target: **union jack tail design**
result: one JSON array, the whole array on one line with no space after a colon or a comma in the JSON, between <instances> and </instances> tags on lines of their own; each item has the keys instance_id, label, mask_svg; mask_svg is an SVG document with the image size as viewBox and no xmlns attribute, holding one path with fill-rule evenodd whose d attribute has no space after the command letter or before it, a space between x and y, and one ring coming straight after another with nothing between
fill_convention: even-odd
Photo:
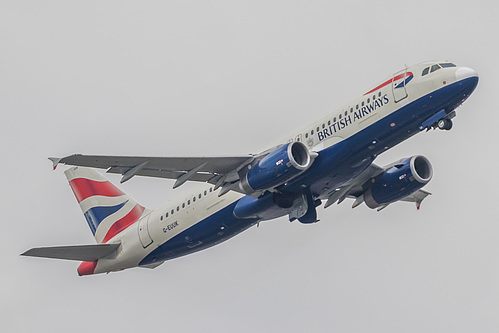
<instances>
[{"instance_id":1,"label":"union jack tail design","mask_svg":"<svg viewBox=\"0 0 499 333\"><path fill-rule=\"evenodd\" d=\"M100 173L93 169L84 167L74 167L65 171L66 177L93 234L98 243L105 243L118 234L140 219L146 209L107 180Z\"/></svg>"}]
</instances>

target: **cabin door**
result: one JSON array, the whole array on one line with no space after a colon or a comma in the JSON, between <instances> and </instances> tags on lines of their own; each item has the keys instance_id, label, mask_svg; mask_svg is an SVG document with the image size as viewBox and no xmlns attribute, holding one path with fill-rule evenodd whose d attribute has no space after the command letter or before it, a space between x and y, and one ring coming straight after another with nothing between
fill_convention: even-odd
<instances>
[{"instance_id":1,"label":"cabin door","mask_svg":"<svg viewBox=\"0 0 499 333\"><path fill-rule=\"evenodd\" d=\"M392 90L395 103L399 102L404 99L408 97L406 86L408 76L407 73L407 67L404 71L396 73L393 78L392 83Z\"/></svg>"},{"instance_id":2,"label":"cabin door","mask_svg":"<svg viewBox=\"0 0 499 333\"><path fill-rule=\"evenodd\" d=\"M143 218L138 221L138 230L140 242L141 242L144 248L145 248L150 245L153 241L150 235L148 227L148 223L151 215L150 213L148 216Z\"/></svg>"}]
</instances>

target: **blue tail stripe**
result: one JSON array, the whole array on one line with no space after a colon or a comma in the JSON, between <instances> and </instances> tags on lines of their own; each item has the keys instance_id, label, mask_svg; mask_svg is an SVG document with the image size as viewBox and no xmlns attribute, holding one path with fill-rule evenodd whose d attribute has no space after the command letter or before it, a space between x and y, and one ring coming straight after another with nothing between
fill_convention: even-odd
<instances>
[{"instance_id":1,"label":"blue tail stripe","mask_svg":"<svg viewBox=\"0 0 499 333\"><path fill-rule=\"evenodd\" d=\"M115 206L99 206L91 208L86 212L84 214L88 224L94 236L97 228L102 221L107 217L113 214L122 208L128 201Z\"/></svg>"}]
</instances>

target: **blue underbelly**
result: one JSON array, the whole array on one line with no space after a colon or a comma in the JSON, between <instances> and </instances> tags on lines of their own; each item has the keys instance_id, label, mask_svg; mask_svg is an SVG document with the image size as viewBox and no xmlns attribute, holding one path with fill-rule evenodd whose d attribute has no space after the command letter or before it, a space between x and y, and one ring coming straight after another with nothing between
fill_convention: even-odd
<instances>
[{"instance_id":1,"label":"blue underbelly","mask_svg":"<svg viewBox=\"0 0 499 333\"><path fill-rule=\"evenodd\" d=\"M470 78L442 88L416 100L402 107L398 110L381 119L350 137L332 146L321 151L318 157L307 172L292 181L282 190L297 191L305 184L310 188L314 196L318 197L331 191L358 175L380 154L420 132L419 126L430 117L444 108L448 114L461 104L474 90L478 82L478 78Z\"/></svg>"},{"instance_id":2,"label":"blue underbelly","mask_svg":"<svg viewBox=\"0 0 499 333\"><path fill-rule=\"evenodd\" d=\"M398 110L337 144L322 151L309 170L286 185L279 188L288 191L300 191L305 183L310 189L316 198L327 193L361 173L372 161L377 155L420 132L419 128L420 124L437 112L444 109L449 113L462 103L473 91L479 79L471 78L440 89L406 105ZM141 261L139 265L146 265L171 259L196 252L218 244L234 236L255 224L258 219L239 219L234 216L233 211L237 201L201 221L159 246Z\"/></svg>"},{"instance_id":3,"label":"blue underbelly","mask_svg":"<svg viewBox=\"0 0 499 333\"><path fill-rule=\"evenodd\" d=\"M257 219L237 219L232 213L237 201L201 221L162 244L143 259L138 265L145 265L172 259L199 251L218 244L234 236L257 223Z\"/></svg>"}]
</instances>

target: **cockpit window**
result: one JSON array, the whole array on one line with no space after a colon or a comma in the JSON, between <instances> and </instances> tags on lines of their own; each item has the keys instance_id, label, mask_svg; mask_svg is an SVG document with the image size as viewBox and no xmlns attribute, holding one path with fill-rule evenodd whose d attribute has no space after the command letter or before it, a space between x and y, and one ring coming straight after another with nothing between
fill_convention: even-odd
<instances>
[{"instance_id":1,"label":"cockpit window","mask_svg":"<svg viewBox=\"0 0 499 333\"><path fill-rule=\"evenodd\" d=\"M456 67L456 65L452 63L442 63L440 64L439 64L442 68L455 67Z\"/></svg>"},{"instance_id":2,"label":"cockpit window","mask_svg":"<svg viewBox=\"0 0 499 333\"><path fill-rule=\"evenodd\" d=\"M432 73L439 69L443 68L456 67L456 65L452 63L439 63L441 64L436 64L430 67L425 68L422 72L422 76L428 75L430 71Z\"/></svg>"},{"instance_id":3,"label":"cockpit window","mask_svg":"<svg viewBox=\"0 0 499 333\"><path fill-rule=\"evenodd\" d=\"M441 68L437 63L435 66L434 64L431 68L431 73L432 73L437 70Z\"/></svg>"}]
</instances>

